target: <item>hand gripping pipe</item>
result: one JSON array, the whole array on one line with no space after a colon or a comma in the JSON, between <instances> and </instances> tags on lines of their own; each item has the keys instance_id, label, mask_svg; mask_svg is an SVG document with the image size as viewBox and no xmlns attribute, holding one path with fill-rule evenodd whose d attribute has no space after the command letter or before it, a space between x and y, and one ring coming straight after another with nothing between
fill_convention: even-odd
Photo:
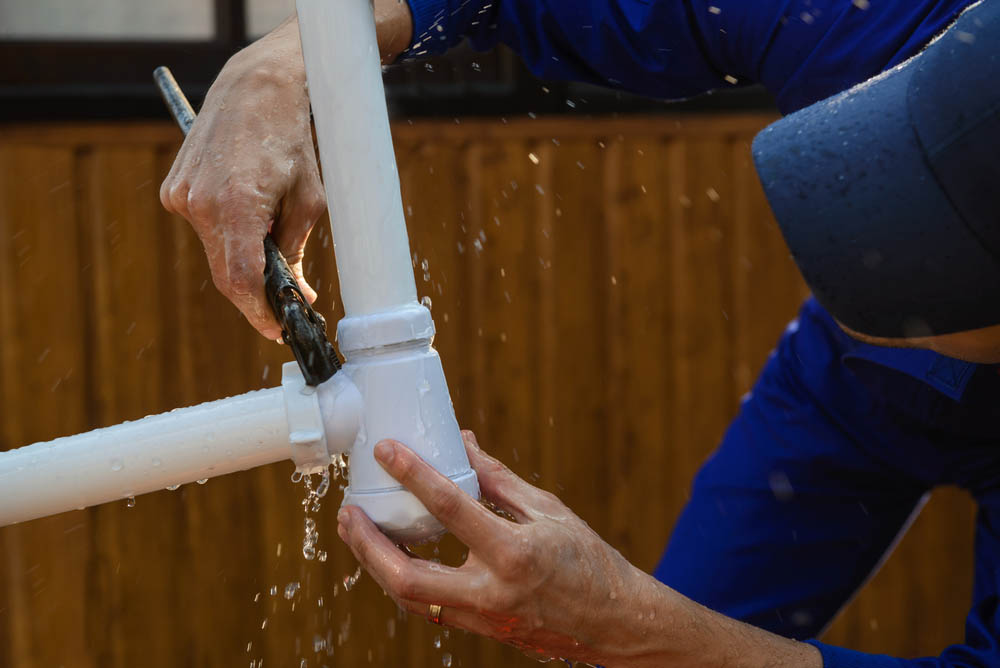
<instances>
[{"instance_id":1,"label":"hand gripping pipe","mask_svg":"<svg viewBox=\"0 0 1000 668\"><path fill-rule=\"evenodd\" d=\"M298 0L299 22L333 230L341 289L347 317L338 324L338 340L346 361L342 370L317 388L306 385L295 363L284 364L282 386L250 393L0 453L0 526L120 499L292 458L300 472L321 472L336 454L350 454L350 478L343 502L358 505L389 535L400 542L419 542L437 536L444 530L417 500L385 472L373 458L374 444L387 437L403 441L471 496L478 497L479 488L464 449L439 356L431 346L435 328L429 311L417 302L382 83L371 0Z\"/></svg>"}]
</instances>

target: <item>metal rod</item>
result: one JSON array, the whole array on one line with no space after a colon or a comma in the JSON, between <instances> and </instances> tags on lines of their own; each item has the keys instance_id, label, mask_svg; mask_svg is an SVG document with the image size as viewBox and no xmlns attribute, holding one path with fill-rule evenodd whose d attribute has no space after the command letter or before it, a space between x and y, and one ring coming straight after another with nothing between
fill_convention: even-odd
<instances>
[{"instance_id":1,"label":"metal rod","mask_svg":"<svg viewBox=\"0 0 1000 668\"><path fill-rule=\"evenodd\" d=\"M154 80L169 111L186 136L192 127L196 116L192 106L180 88L176 80L167 66L160 66L155 69L153 74Z\"/></svg>"}]
</instances>

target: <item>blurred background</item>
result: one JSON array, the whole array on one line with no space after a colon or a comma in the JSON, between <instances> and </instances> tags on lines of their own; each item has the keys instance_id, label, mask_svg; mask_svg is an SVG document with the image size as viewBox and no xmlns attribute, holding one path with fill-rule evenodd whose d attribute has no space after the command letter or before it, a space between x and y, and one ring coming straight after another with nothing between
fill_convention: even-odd
<instances>
[{"instance_id":1,"label":"blurred background","mask_svg":"<svg viewBox=\"0 0 1000 668\"><path fill-rule=\"evenodd\" d=\"M431 298L441 352L460 423L524 478L557 494L635 564L654 567L698 467L717 443L775 342L807 293L774 226L750 161L749 141L777 115L766 93L750 88L673 104L590 87L535 80L505 49L482 55L461 47L447 58L393 67L385 76L419 294ZM287 349L262 340L213 288L199 242L187 224L161 210L157 191L181 142L150 81L153 67L167 64L197 106L228 56L281 21L294 9L292 0L0 0L0 450L279 383ZM207 666L530 666L534 661L495 643L406 618L366 575L354 582L357 565L335 534L338 493L330 493L319 516L320 546L331 554L326 563L306 562L301 554L303 488L290 482L291 462L194 485L0 530L0 665L16 667ZM824 639L863 650L908 656L934 654L961 637L971 586L972 504L961 492L938 491L886 566L838 618ZM321 293L319 307L334 322L342 315L329 230L324 222L316 229L307 258L307 275ZM449 538L424 555L458 564L464 548Z\"/></svg>"}]
</instances>

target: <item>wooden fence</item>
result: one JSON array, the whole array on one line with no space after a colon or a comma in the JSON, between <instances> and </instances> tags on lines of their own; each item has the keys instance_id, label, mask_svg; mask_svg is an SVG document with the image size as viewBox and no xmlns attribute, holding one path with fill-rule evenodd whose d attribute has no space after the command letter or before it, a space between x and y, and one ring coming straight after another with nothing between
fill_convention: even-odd
<instances>
[{"instance_id":1,"label":"wooden fence","mask_svg":"<svg viewBox=\"0 0 1000 668\"><path fill-rule=\"evenodd\" d=\"M780 333L806 293L773 224L749 158L749 142L768 117L720 115L620 119L468 120L398 123L394 130L414 258L419 292L432 298L441 352L460 422L523 477L558 494L610 542L641 567L653 568L699 465L713 449ZM0 530L0 666L22 667L247 666L263 658L263 666L440 666L446 651L458 667L534 665L534 661L498 644L405 619L367 576L347 593L343 581L357 566L335 535L335 495L320 512L321 543L331 554L326 564L302 560L302 489L290 483L287 463L139 498L133 509L120 502ZM162 212L156 192L178 146L178 133L168 124L81 124L0 127L0 450L278 383L286 351L259 338L213 288L198 240L185 223ZM964 495L946 490L937 495L887 566L838 620L826 639L861 649L907 655L932 654L960 638L970 594L972 505ZM335 322L340 307L329 233L323 224L311 243L307 273L321 292L320 308ZM454 560L462 548L449 541L443 555ZM282 593L292 581L302 588L289 600Z\"/></svg>"}]
</instances>

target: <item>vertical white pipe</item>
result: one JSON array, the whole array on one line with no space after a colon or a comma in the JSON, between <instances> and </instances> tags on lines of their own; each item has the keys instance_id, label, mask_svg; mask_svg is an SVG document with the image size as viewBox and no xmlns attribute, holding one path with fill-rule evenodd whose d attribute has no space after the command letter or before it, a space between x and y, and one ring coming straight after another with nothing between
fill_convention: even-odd
<instances>
[{"instance_id":1,"label":"vertical white pipe","mask_svg":"<svg viewBox=\"0 0 1000 668\"><path fill-rule=\"evenodd\" d=\"M169 412L78 435L35 444L0 454L0 526L99 504L288 459L292 454L282 387L259 391Z\"/></svg>"},{"instance_id":2,"label":"vertical white pipe","mask_svg":"<svg viewBox=\"0 0 1000 668\"><path fill-rule=\"evenodd\" d=\"M416 292L388 118L371 0L296 0L303 51L317 133L342 294L347 317L386 311L416 300Z\"/></svg>"}]
</instances>

